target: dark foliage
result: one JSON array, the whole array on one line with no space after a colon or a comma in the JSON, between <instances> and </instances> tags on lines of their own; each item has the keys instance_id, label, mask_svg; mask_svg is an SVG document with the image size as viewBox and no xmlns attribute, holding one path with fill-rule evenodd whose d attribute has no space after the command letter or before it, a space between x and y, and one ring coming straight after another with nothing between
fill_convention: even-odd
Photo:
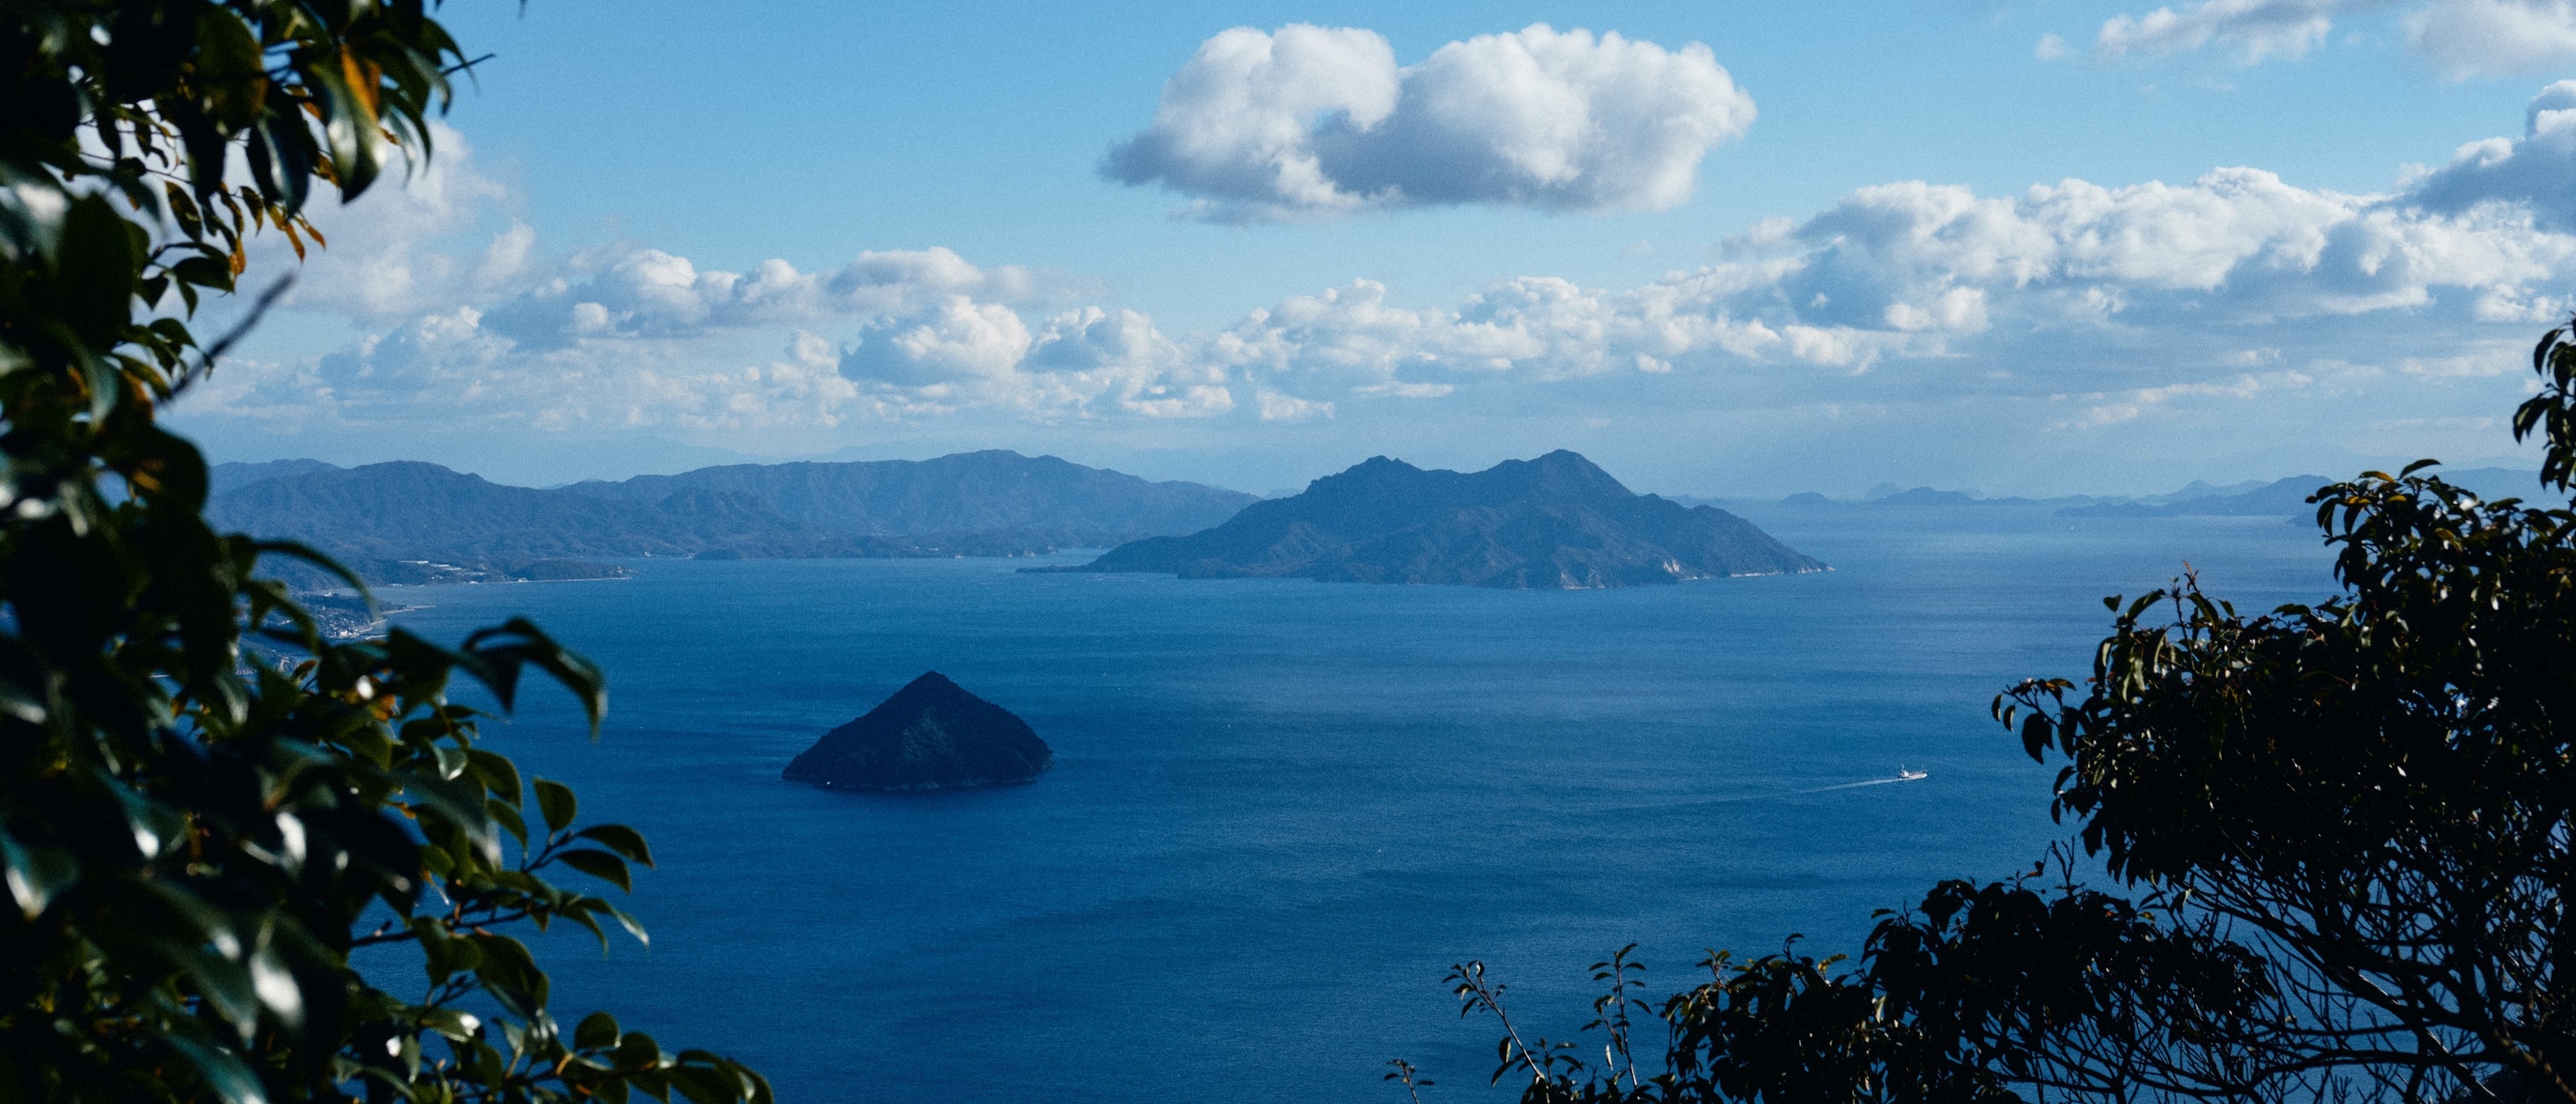
<instances>
[{"instance_id":1,"label":"dark foliage","mask_svg":"<svg viewBox=\"0 0 2576 1104\"><path fill-rule=\"evenodd\" d=\"M606 703L600 672L523 620L480 631L451 649L406 633L338 644L268 574L279 557L329 564L303 548L217 531L204 517L210 474L196 449L158 426L159 410L213 368L229 339L201 343L185 323L203 297L233 292L249 234L280 233L300 252L322 241L300 213L319 185L356 197L399 163L429 156L427 114L444 106L450 76L468 61L420 1L21 0L0 13L0 411L0 1009L0 1101L625 1099L768 1100L768 1086L740 1064L696 1050L673 1054L600 1012L565 1028L548 1009L548 979L512 931L564 922L597 933L633 923L608 900L554 883L565 872L623 887L650 850L631 828L579 824L573 793L475 745L477 714L447 698L460 676L509 709L531 668L572 690L595 722ZM407 995L377 987L348 964L353 949L401 946L413 957Z\"/></svg>"}]
</instances>

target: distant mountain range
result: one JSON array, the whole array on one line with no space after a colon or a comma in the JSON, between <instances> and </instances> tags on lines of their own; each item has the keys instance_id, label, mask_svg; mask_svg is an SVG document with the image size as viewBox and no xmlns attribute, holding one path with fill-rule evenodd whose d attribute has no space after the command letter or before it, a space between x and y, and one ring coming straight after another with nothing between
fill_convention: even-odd
<instances>
[{"instance_id":1,"label":"distant mountain range","mask_svg":"<svg viewBox=\"0 0 2576 1104\"><path fill-rule=\"evenodd\" d=\"M2337 480L2311 475L2298 475L2244 489L2209 489L2208 493L2192 494L2192 487L2158 502L2110 502L2060 509L2060 515L2103 517L2216 516L2313 516L2316 507L2306 499L2318 489ZM2498 468L2452 470L2437 468L2428 472L2488 499L2521 498L2538 502L2545 493L2534 471Z\"/></svg>"},{"instance_id":2,"label":"distant mountain range","mask_svg":"<svg viewBox=\"0 0 2576 1104\"><path fill-rule=\"evenodd\" d=\"M1381 456L1311 484L1301 493L1268 499L1190 482L1157 482L1055 459L993 449L926 460L732 465L547 489L507 486L422 461L344 468L311 459L221 464L212 469L211 518L225 528L315 545L378 583L611 577L625 572L596 560L653 557L735 558L1025 556L1071 547L1114 547L1082 570L1552 588L1638 585L1716 576L1821 570L1822 566L1710 501L1636 495L1582 456L1564 450L1474 473L1421 469ZM1763 508L1805 510L2043 508L2067 517L2126 518L2209 515L2305 517L2321 476L2219 487L2196 482L2172 494L2134 498L1993 499L1923 487L1853 502L1800 493ZM2480 496L2546 499L2532 471L2481 467L2439 473ZM287 571L301 582L319 583L320 575Z\"/></svg>"},{"instance_id":3,"label":"distant mountain range","mask_svg":"<svg viewBox=\"0 0 2576 1104\"><path fill-rule=\"evenodd\" d=\"M1791 494L1775 505L1801 509L1958 508L1983 507L2047 507L2066 517L2123 518L2190 516L2309 516L2315 509L2305 499L2332 479L2315 475L2299 475L2271 481L2254 481L2222 487L2196 481L2171 494L2134 497L2079 496L2039 499L2019 497L1983 498L1964 492L1923 487L1857 500L1835 500L1814 492ZM2546 495L2533 470L2486 468L2432 470L2447 481L2489 499L2516 497L2539 501Z\"/></svg>"},{"instance_id":4,"label":"distant mountain range","mask_svg":"<svg viewBox=\"0 0 2576 1104\"><path fill-rule=\"evenodd\" d=\"M2283 516L2313 513L2314 507L2305 502L2308 496L2333 480L2320 476L2304 475L2289 477L2249 489L2218 491L2170 496L2163 502L2134 501L2098 503L2060 508L2059 515L2077 517L2151 517L2191 515L2214 516Z\"/></svg>"},{"instance_id":5,"label":"distant mountain range","mask_svg":"<svg viewBox=\"0 0 2576 1104\"><path fill-rule=\"evenodd\" d=\"M749 496L792 522L833 533L872 536L1008 534L1062 546L1105 547L1144 536L1183 533L1216 524L1257 499L1254 495L1188 482L1152 482L1118 472L1081 466L1051 456L1029 457L1010 451L988 450L921 461L749 464L703 468L676 475L642 475L619 482L576 483L564 490L618 502L661 503L681 494L712 493Z\"/></svg>"},{"instance_id":6,"label":"distant mountain range","mask_svg":"<svg viewBox=\"0 0 2576 1104\"><path fill-rule=\"evenodd\" d=\"M216 465L209 514L218 525L262 537L303 540L381 582L433 581L464 572L523 577L535 563L564 578L564 562L590 557L693 556L715 558L868 557L1041 554L1062 546L1107 546L1150 535L1188 532L1221 522L1255 499L1252 495L1186 482L1157 482L1046 457L986 450L928 460L731 466L550 489L504 486L425 462L393 462L346 469L310 460Z\"/></svg>"},{"instance_id":7,"label":"distant mountain range","mask_svg":"<svg viewBox=\"0 0 2576 1104\"><path fill-rule=\"evenodd\" d=\"M1713 507L1688 507L1659 497L1637 495L1579 454L1559 450L1529 461L1509 461L1475 474L1424 469L1381 456L1312 483L1302 494L1250 504L1224 524L1187 536L1154 537L1123 545L1076 571L1169 573L1192 578L1287 576L1333 581L1451 584L1512 588L1586 588L1670 583L1707 577L1825 570L1825 565L1782 544L1743 518Z\"/></svg>"}]
</instances>

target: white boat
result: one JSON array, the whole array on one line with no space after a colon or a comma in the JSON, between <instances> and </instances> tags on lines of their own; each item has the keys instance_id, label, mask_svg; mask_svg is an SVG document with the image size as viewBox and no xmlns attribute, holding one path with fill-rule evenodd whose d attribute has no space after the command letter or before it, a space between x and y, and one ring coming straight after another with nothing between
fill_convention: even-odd
<instances>
[{"instance_id":1,"label":"white boat","mask_svg":"<svg viewBox=\"0 0 2576 1104\"><path fill-rule=\"evenodd\" d=\"M1924 779L1928 777L1928 771L1912 770L1900 766L1897 780L1907 781Z\"/></svg>"}]
</instances>

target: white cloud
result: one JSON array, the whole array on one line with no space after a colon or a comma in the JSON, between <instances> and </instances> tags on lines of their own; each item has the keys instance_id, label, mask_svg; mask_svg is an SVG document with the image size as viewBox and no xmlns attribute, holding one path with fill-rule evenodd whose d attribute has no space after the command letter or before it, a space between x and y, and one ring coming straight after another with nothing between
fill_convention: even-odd
<instances>
[{"instance_id":1,"label":"white cloud","mask_svg":"<svg viewBox=\"0 0 2576 1104\"><path fill-rule=\"evenodd\" d=\"M1884 420L1937 404L2021 404L2032 425L2075 435L2237 409L2283 412L2355 388L2412 388L2409 416L2468 415L2415 401L2436 389L2494 385L2526 327L2567 311L2576 248L2576 81L2535 97L2522 136L2477 142L2383 196L2304 188L2256 168L2220 168L2189 182L2109 186L2069 179L2001 195L1916 180L1863 187L1804 219L1765 218L1722 246L1723 260L1628 287L1594 287L1547 275L1504 278L1468 296L1422 303L1369 279L1282 299L1205 333L1166 331L1146 312L1065 301L1062 279L935 249L865 253L839 268L808 272L774 259L737 274L634 244L551 258L515 223L415 253L416 271L455 272L455 299L310 362L229 364L181 404L187 415L267 431L330 424L381 437L473 425L514 433L660 433L759 453L848 443L862 425L1114 426L1106 436L1140 438L1169 418L1232 426L1331 421L1337 434L1379 417L1423 425L1500 409L1681 418L1717 409L1744 418ZM351 298L340 309L365 319L377 308Z\"/></svg>"},{"instance_id":2,"label":"white cloud","mask_svg":"<svg viewBox=\"0 0 2576 1104\"><path fill-rule=\"evenodd\" d=\"M2276 372L2261 376L2248 374L2225 380L2169 384L2115 392L2059 397L2087 404L2077 416L2060 422L2055 428L2078 429L2105 426L2131 421L2180 400L2218 398L2250 401L2265 393L2303 389L2316 382L2313 376L2298 372Z\"/></svg>"},{"instance_id":3,"label":"white cloud","mask_svg":"<svg viewBox=\"0 0 2576 1104\"><path fill-rule=\"evenodd\" d=\"M690 335L713 330L783 324L808 324L839 318L879 321L931 312L958 296L1013 304L1037 301L1051 291L1036 273L1014 266L979 268L948 249L866 252L835 272L807 274L781 258L763 261L749 273L699 269L690 259L647 248L623 245L585 251L564 262L555 274L492 308L492 325L527 343L556 343L576 337Z\"/></svg>"},{"instance_id":4,"label":"white cloud","mask_svg":"<svg viewBox=\"0 0 2576 1104\"><path fill-rule=\"evenodd\" d=\"M1505 280L1448 308L1400 306L1383 285L1365 280L1255 312L1211 341L1204 352L1262 387L1310 398L1420 396L1504 379L1541 382L1671 373L1736 374L1754 366L1806 364L1856 374L1893 361L2040 359L1978 386L2046 395L2086 383L2036 351L2164 343L2203 367L2159 366L2167 376L2276 363L2289 342L2311 343L2344 319L2432 311L2461 325L2532 321L2564 306L2555 288L2576 273L2576 238L2554 227L2576 213L2569 152L2555 142L2560 119L2576 120L2576 82L2535 100L2531 139L2466 150L2455 167L2424 174L2410 191L2375 197L2301 188L2254 168L2217 169L2190 183L2104 186L2072 179L2001 197L1917 181L1864 187L1806 221L1767 220L1727 246L1731 260L1624 290L1591 289L1551 277ZM2151 410L2164 400L2136 388L2112 404Z\"/></svg>"},{"instance_id":5,"label":"white cloud","mask_svg":"<svg viewBox=\"0 0 2576 1104\"><path fill-rule=\"evenodd\" d=\"M1257 393L1258 415L1263 422L1294 422L1333 418L1335 410L1334 403L1306 400L1272 391L1264 390Z\"/></svg>"},{"instance_id":6,"label":"white cloud","mask_svg":"<svg viewBox=\"0 0 2576 1104\"><path fill-rule=\"evenodd\" d=\"M852 416L891 414L864 400L855 384L839 376L831 351L810 334L795 334L782 358L721 370L682 350L653 346L606 350L576 347L532 352L483 327L481 314L469 307L425 316L347 349L303 364L230 360L187 398L186 414L192 418L250 422L302 433L354 427L375 432L442 431L463 427L546 432L658 429L692 432L749 433L831 429Z\"/></svg>"},{"instance_id":7,"label":"white cloud","mask_svg":"<svg viewBox=\"0 0 2576 1104\"><path fill-rule=\"evenodd\" d=\"M1240 27L1210 38L1166 85L1151 127L1108 152L1103 174L1130 184L1156 183L1199 199L1189 215L1227 221L1329 216L1371 208L1500 203L1558 211L1666 210L1686 202L1695 186L1699 162L1711 146L1741 136L1754 120L1754 105L1705 46L1695 43L1674 50L1617 35L1537 26L1450 43L1416 66L1399 69L1387 41L1370 30L1297 25L1271 33Z\"/></svg>"},{"instance_id":8,"label":"white cloud","mask_svg":"<svg viewBox=\"0 0 2576 1104\"><path fill-rule=\"evenodd\" d=\"M953 296L924 312L874 327L839 358L840 373L899 403L942 410L963 406L999 406L1038 418L1086 418L1122 414L1148 418L1193 418L1223 414L1235 405L1224 368L1194 360L1139 312L1089 307L1052 316L1035 332L1008 306Z\"/></svg>"},{"instance_id":9,"label":"white cloud","mask_svg":"<svg viewBox=\"0 0 2576 1104\"><path fill-rule=\"evenodd\" d=\"M1106 311L1095 306L1051 317L1028 358L1028 367L1048 374L1057 385L1089 406L1105 402L1126 413L1153 418L1203 417L1224 413L1235 405L1224 368L1196 360L1178 344L1158 331L1149 316L1130 310Z\"/></svg>"},{"instance_id":10,"label":"white cloud","mask_svg":"<svg viewBox=\"0 0 2576 1104\"><path fill-rule=\"evenodd\" d=\"M403 178L387 179L345 207L326 184L307 210L329 246L311 251L300 265L282 235L268 231L252 238L251 273L296 271L297 281L285 304L376 320L394 319L488 297L521 279L530 267L534 230L500 213L509 191L485 172L464 136L440 123L431 124L436 156ZM480 250L469 258L458 253L459 245Z\"/></svg>"},{"instance_id":11,"label":"white cloud","mask_svg":"<svg viewBox=\"0 0 2576 1104\"><path fill-rule=\"evenodd\" d=\"M2143 15L2118 14L2105 22L2096 35L2094 55L2104 59L2189 52L2216 46L2231 48L2246 65L2272 58L2299 59L2326 39L2336 18L2366 15L2398 5L2397 0L2202 0L2182 8L2162 7ZM2409 47L2449 80L2540 72L2576 59L2576 4L2568 0L2432 0L2413 5L2399 20ZM2052 56L2046 37L2039 48L2042 57Z\"/></svg>"},{"instance_id":12,"label":"white cloud","mask_svg":"<svg viewBox=\"0 0 2576 1104\"><path fill-rule=\"evenodd\" d=\"M2142 16L2118 15L2106 21L2096 35L2096 56L2115 58L2135 54L2161 54L2197 50L2218 42L2235 46L2248 63L2271 57L2301 58L2330 32L2332 15L2378 6L2381 0L2204 0L2181 11L2165 6Z\"/></svg>"},{"instance_id":13,"label":"white cloud","mask_svg":"<svg viewBox=\"0 0 2576 1104\"><path fill-rule=\"evenodd\" d=\"M1386 286L1366 279L1312 296L1296 296L1254 313L1210 342L1206 356L1291 388L1379 396L1423 397L1449 394L1456 379L1422 379L1424 375L1466 378L1507 374L1543 380L1669 370L1668 356L1716 351L1752 358L1784 341L1759 321L1738 320L1720 297L1739 274L1729 274L1673 279L1624 292L1593 291L1558 278L1528 277L1502 281L1450 308L1408 309L1389 305Z\"/></svg>"},{"instance_id":14,"label":"white cloud","mask_svg":"<svg viewBox=\"0 0 2576 1104\"><path fill-rule=\"evenodd\" d=\"M2559 81L2542 90L2530 103L2526 113L2526 131L2521 139L2492 138L2462 145L2447 165L2410 181L2409 194L2415 203L2434 211L2462 212L2497 203L2523 205L2547 227L2564 230L2576 225L2576 81Z\"/></svg>"},{"instance_id":15,"label":"white cloud","mask_svg":"<svg viewBox=\"0 0 2576 1104\"><path fill-rule=\"evenodd\" d=\"M2409 14L2404 21L2410 44L2448 78L2454 80L2543 71L2576 59L2576 5L2564 0L2441 0Z\"/></svg>"},{"instance_id":16,"label":"white cloud","mask_svg":"<svg viewBox=\"0 0 2576 1104\"><path fill-rule=\"evenodd\" d=\"M2214 387L2343 319L2439 309L2467 324L2524 321L2563 307L2555 285L2576 272L2576 239L2557 227L2576 210L2562 120L2576 119L2576 84L2554 86L2535 100L2523 139L2477 143L2395 195L2367 196L2300 188L2259 169L2218 169L2186 184L2101 185L2070 179L2001 197L1916 180L1864 187L1806 220L1767 219L1727 244L1728 260L1624 289L1588 287L1555 277L1509 278L1447 305L1408 305L1375 280L1285 298L1213 333L1173 337L1142 312L1097 306L1035 312L1040 279L1023 269L979 267L947 249L865 254L837 271L810 274L774 259L746 274L702 269L685 257L629 246L569 258L546 280L489 308L431 313L321 365L320 381L352 417L395 416L403 405L456 401L540 425L827 426L848 418L934 418L974 409L1039 421L1224 417L1241 409L1266 422L1326 418L1365 406L1583 381L1718 378L1782 398L1835 392L1837 379L1907 366L1885 386L1933 390L1962 378L1938 364L2030 360L1974 386L2030 396L2100 394L2072 424L2109 424L2101 411L2161 409L2158 387ZM2037 352L2127 344L2174 349L2158 380L2104 392L2076 359L2061 367ZM787 359L764 363L733 352L743 335L796 330Z\"/></svg>"},{"instance_id":17,"label":"white cloud","mask_svg":"<svg viewBox=\"0 0 2576 1104\"><path fill-rule=\"evenodd\" d=\"M1128 417L1162 419L1219 416L1235 405L1224 366L1191 356L1138 312L1082 308L1031 324L1019 308L1045 299L1043 281L1023 268L978 268L948 249L867 253L835 273L805 274L783 260L766 261L747 274L701 269L688 258L649 248L617 247L577 255L536 286L490 305L430 312L308 365L231 365L188 403L197 416L257 420L259 410L291 405L315 424L354 426L488 421L550 431L664 428L705 436L829 430L851 419L904 420L985 408L1040 420ZM746 358L744 341L788 330L784 359ZM854 338L837 346L815 328L855 324Z\"/></svg>"},{"instance_id":18,"label":"white cloud","mask_svg":"<svg viewBox=\"0 0 2576 1104\"><path fill-rule=\"evenodd\" d=\"M1809 254L1779 280L1780 296L1805 319L1868 328L1957 333L1982 331L1991 312L2005 308L2036 324L2188 309L2238 320L2333 315L2425 304L2438 288L2514 294L2558 271L2576 244L2563 236L2532 232L2527 213L2491 208L2455 213L2421 211L2408 197L2368 197L2297 188L2266 171L2218 169L2183 187L2156 183L2110 188L2077 180L2033 187L2017 199L1977 196L1963 188L1914 182L1864 188L1794 232Z\"/></svg>"}]
</instances>

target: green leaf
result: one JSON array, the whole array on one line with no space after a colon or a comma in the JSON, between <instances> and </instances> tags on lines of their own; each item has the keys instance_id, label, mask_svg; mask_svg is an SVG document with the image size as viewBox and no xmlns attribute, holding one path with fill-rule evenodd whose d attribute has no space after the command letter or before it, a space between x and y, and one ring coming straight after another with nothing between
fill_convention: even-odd
<instances>
[{"instance_id":1,"label":"green leaf","mask_svg":"<svg viewBox=\"0 0 2576 1104\"><path fill-rule=\"evenodd\" d=\"M546 823L552 832L563 832L576 818L578 806L577 798L570 788L559 783L540 778L534 780L533 787Z\"/></svg>"},{"instance_id":2,"label":"green leaf","mask_svg":"<svg viewBox=\"0 0 2576 1104\"><path fill-rule=\"evenodd\" d=\"M606 1011L592 1013L583 1019L577 1027L574 1036L574 1043L577 1048L589 1050L614 1048L621 1034L617 1020Z\"/></svg>"},{"instance_id":3,"label":"green leaf","mask_svg":"<svg viewBox=\"0 0 2576 1104\"><path fill-rule=\"evenodd\" d=\"M578 849L559 854L558 858L575 869L610 882L631 893L631 873L625 860L605 851L586 849Z\"/></svg>"},{"instance_id":4,"label":"green leaf","mask_svg":"<svg viewBox=\"0 0 2576 1104\"><path fill-rule=\"evenodd\" d=\"M522 788L521 777L514 763L505 756L479 749L471 749L468 754L474 770L479 774L492 794L515 803L520 799Z\"/></svg>"},{"instance_id":5,"label":"green leaf","mask_svg":"<svg viewBox=\"0 0 2576 1104\"><path fill-rule=\"evenodd\" d=\"M167 1035L168 1043L196 1070L202 1080L227 1104L268 1104L264 1089L246 1064L230 1050L207 1041L180 1034Z\"/></svg>"},{"instance_id":6,"label":"green leaf","mask_svg":"<svg viewBox=\"0 0 2576 1104\"><path fill-rule=\"evenodd\" d=\"M210 110L228 126L237 127L248 123L257 113L266 82L257 38L237 16L219 5L209 5L198 18L196 68L201 89ZM221 165L206 166L198 170L220 178Z\"/></svg>"},{"instance_id":7,"label":"green leaf","mask_svg":"<svg viewBox=\"0 0 2576 1104\"><path fill-rule=\"evenodd\" d=\"M136 228L120 217L105 197L93 194L73 200L63 220L58 259L61 301L57 310L82 341L94 349L107 349L118 343L131 317L132 300L137 290L141 261L132 233Z\"/></svg>"},{"instance_id":8,"label":"green leaf","mask_svg":"<svg viewBox=\"0 0 2576 1104\"><path fill-rule=\"evenodd\" d=\"M631 827L619 824L601 824L576 833L576 837L594 841L628 859L652 868L654 862L644 837Z\"/></svg>"},{"instance_id":9,"label":"green leaf","mask_svg":"<svg viewBox=\"0 0 2576 1104\"><path fill-rule=\"evenodd\" d=\"M652 1068L661 1061L661 1052L655 1040L643 1032L626 1033L616 1048L615 1057L618 1066L623 1069L635 1070Z\"/></svg>"},{"instance_id":10,"label":"green leaf","mask_svg":"<svg viewBox=\"0 0 2576 1104\"><path fill-rule=\"evenodd\" d=\"M251 972L243 965L201 947L181 943L171 938L153 941L164 957L175 964L201 994L212 1011L247 1034L257 1024L261 1003ZM219 932L229 941L238 947L238 933Z\"/></svg>"},{"instance_id":11,"label":"green leaf","mask_svg":"<svg viewBox=\"0 0 2576 1104\"><path fill-rule=\"evenodd\" d=\"M519 809L515 804L496 798L486 802L487 815L511 835L524 847L527 842L527 830Z\"/></svg>"},{"instance_id":12,"label":"green leaf","mask_svg":"<svg viewBox=\"0 0 2576 1104\"><path fill-rule=\"evenodd\" d=\"M53 849L24 845L0 828L0 861L5 861L5 880L10 893L25 918L32 921L42 914L55 898L79 880L79 866L71 857Z\"/></svg>"},{"instance_id":13,"label":"green leaf","mask_svg":"<svg viewBox=\"0 0 2576 1104\"><path fill-rule=\"evenodd\" d=\"M541 1000L545 977L522 942L507 936L478 933L463 937L480 952L480 962L476 970L487 986L522 991Z\"/></svg>"},{"instance_id":14,"label":"green leaf","mask_svg":"<svg viewBox=\"0 0 2576 1104\"><path fill-rule=\"evenodd\" d=\"M742 1099L743 1095L739 1081L723 1072L699 1066L678 1066L666 1072L670 1081L692 1104L725 1104Z\"/></svg>"},{"instance_id":15,"label":"green leaf","mask_svg":"<svg viewBox=\"0 0 2576 1104\"><path fill-rule=\"evenodd\" d=\"M612 904L601 902L606 911L615 918L624 929L641 944L650 947L650 935L635 917Z\"/></svg>"},{"instance_id":16,"label":"green leaf","mask_svg":"<svg viewBox=\"0 0 2576 1104\"><path fill-rule=\"evenodd\" d=\"M556 643L534 624L522 618L514 618L500 626L478 630L465 640L458 668L487 685L505 710L512 708L520 667L531 664L547 672L580 699L595 737L607 706L606 677L592 661Z\"/></svg>"},{"instance_id":17,"label":"green leaf","mask_svg":"<svg viewBox=\"0 0 2576 1104\"><path fill-rule=\"evenodd\" d=\"M417 802L417 812L434 812L464 831L481 859L487 864L498 864L500 854L497 827L488 815L487 804L479 784L469 785L415 772L404 772L405 789Z\"/></svg>"},{"instance_id":18,"label":"green leaf","mask_svg":"<svg viewBox=\"0 0 2576 1104\"><path fill-rule=\"evenodd\" d=\"M452 781L457 779L464 773L469 761L466 749L452 744L439 744L432 749L438 768L438 774L441 779Z\"/></svg>"}]
</instances>

